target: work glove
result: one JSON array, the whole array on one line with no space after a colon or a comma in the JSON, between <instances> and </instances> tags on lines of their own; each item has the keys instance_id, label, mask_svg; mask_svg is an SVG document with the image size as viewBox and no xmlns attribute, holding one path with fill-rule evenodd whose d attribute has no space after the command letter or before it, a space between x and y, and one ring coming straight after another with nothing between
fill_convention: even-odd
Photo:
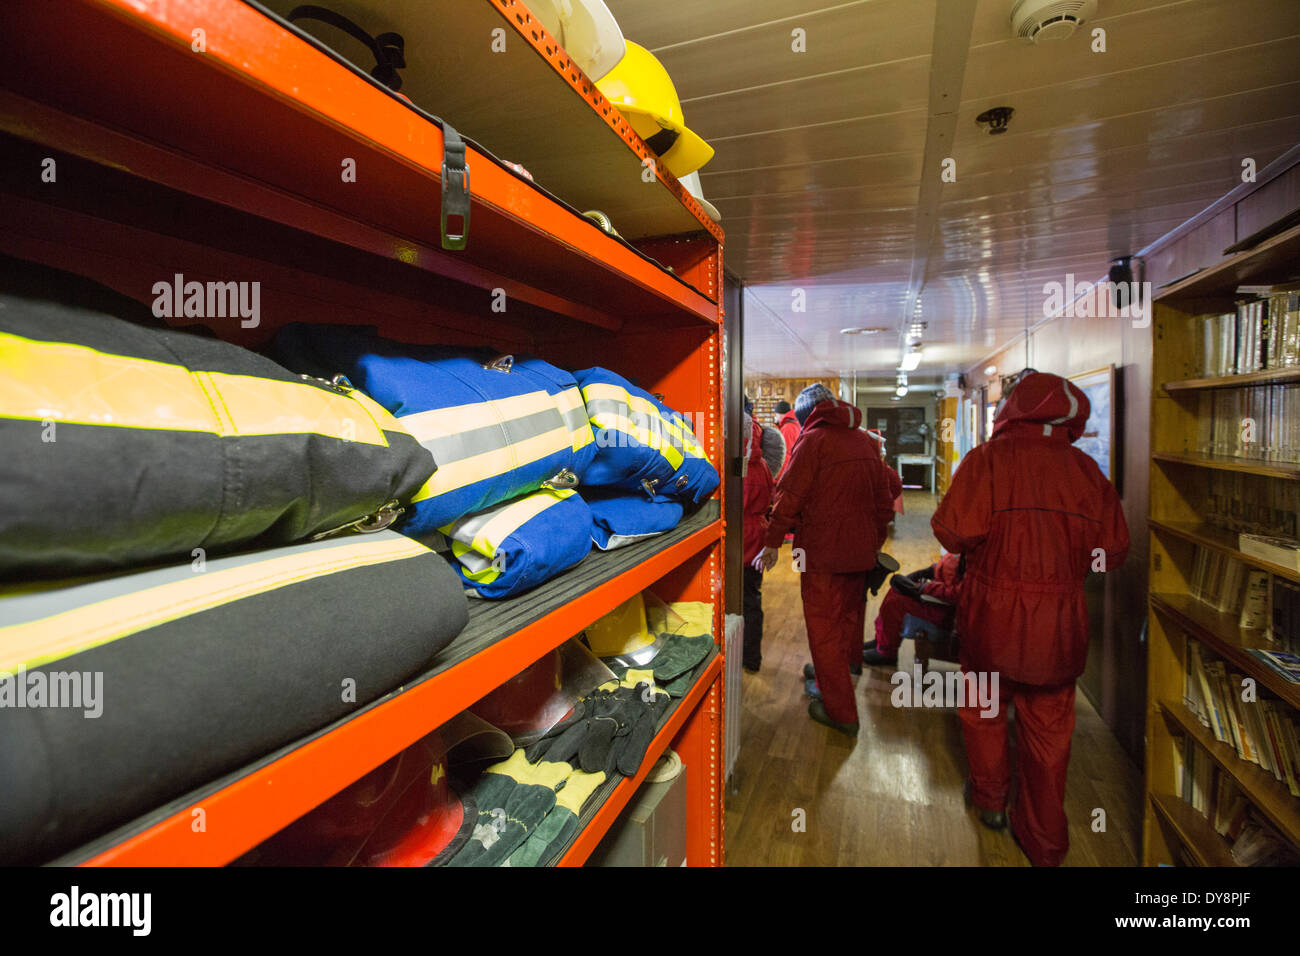
<instances>
[{"instance_id":1,"label":"work glove","mask_svg":"<svg viewBox=\"0 0 1300 956\"><path fill-rule=\"evenodd\" d=\"M876 565L866 573L866 589L873 596L878 593L879 588L891 574L898 571L900 566L896 559L882 551L878 554Z\"/></svg>"},{"instance_id":2,"label":"work glove","mask_svg":"<svg viewBox=\"0 0 1300 956\"><path fill-rule=\"evenodd\" d=\"M652 672L629 669L621 682L608 682L579 701L573 712L528 749L527 757L532 760L575 762L583 771L613 773L616 769L628 776L635 774L669 702L669 694L655 686Z\"/></svg>"},{"instance_id":3,"label":"work glove","mask_svg":"<svg viewBox=\"0 0 1300 956\"><path fill-rule=\"evenodd\" d=\"M528 763L524 750L516 750L507 760L487 768L471 790L478 812L476 824L469 840L446 865L454 867L481 866L498 866L529 837L555 805L557 787L571 775L573 768L567 764L550 762Z\"/></svg>"},{"instance_id":4,"label":"work glove","mask_svg":"<svg viewBox=\"0 0 1300 956\"><path fill-rule=\"evenodd\" d=\"M714 645L712 635L683 636L675 634L667 636L663 647L647 666L652 673L655 684L667 692L670 698L676 699L685 695L693 684L694 670L707 656ZM622 679L624 675L618 666L613 666L614 673Z\"/></svg>"},{"instance_id":5,"label":"work glove","mask_svg":"<svg viewBox=\"0 0 1300 956\"><path fill-rule=\"evenodd\" d=\"M909 575L895 574L890 580L891 588L904 596L914 600L920 600L922 593L922 584Z\"/></svg>"},{"instance_id":6,"label":"work glove","mask_svg":"<svg viewBox=\"0 0 1300 956\"><path fill-rule=\"evenodd\" d=\"M557 793L555 805L522 845L517 848L503 865L513 867L536 867L546 863L567 845L577 831L582 808L594 792L607 778L603 772L589 773L574 769Z\"/></svg>"},{"instance_id":7,"label":"work glove","mask_svg":"<svg viewBox=\"0 0 1300 956\"><path fill-rule=\"evenodd\" d=\"M638 679L634 687L620 686L613 693L622 703L620 714L627 731L616 736L611 758L619 772L626 776L633 776L638 772L663 716L669 706L670 698L666 691L656 687L652 678L647 680ZM629 675L643 673L632 671Z\"/></svg>"}]
</instances>

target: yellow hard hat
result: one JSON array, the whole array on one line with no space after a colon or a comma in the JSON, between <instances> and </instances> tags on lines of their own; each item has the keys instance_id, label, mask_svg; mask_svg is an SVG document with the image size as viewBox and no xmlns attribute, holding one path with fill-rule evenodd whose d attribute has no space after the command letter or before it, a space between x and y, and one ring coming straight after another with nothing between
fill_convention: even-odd
<instances>
[{"instance_id":1,"label":"yellow hard hat","mask_svg":"<svg viewBox=\"0 0 1300 956\"><path fill-rule=\"evenodd\" d=\"M714 155L714 149L686 126L679 98L667 71L651 53L636 43L628 41L626 55L596 84L602 94L613 103L674 176L684 177L704 166Z\"/></svg>"}]
</instances>

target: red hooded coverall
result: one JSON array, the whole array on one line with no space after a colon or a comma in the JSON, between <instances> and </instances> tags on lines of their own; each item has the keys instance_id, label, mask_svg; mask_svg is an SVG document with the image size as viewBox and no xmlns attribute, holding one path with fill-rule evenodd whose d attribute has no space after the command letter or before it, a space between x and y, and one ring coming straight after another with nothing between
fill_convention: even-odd
<instances>
[{"instance_id":1,"label":"red hooded coverall","mask_svg":"<svg viewBox=\"0 0 1300 956\"><path fill-rule=\"evenodd\" d=\"M783 415L778 422L777 426L786 444L787 456L781 469L776 478L778 479L788 469L790 461L790 455L802 429L793 410L792 410Z\"/></svg>"},{"instance_id":2,"label":"red hooded coverall","mask_svg":"<svg viewBox=\"0 0 1300 956\"><path fill-rule=\"evenodd\" d=\"M1074 716L1075 681L1085 670L1089 626L1083 584L1090 569L1117 569L1126 558L1130 541L1118 494L1091 458L1071 445L1081 435L1090 410L1087 396L1067 380L1049 373L1033 373L1020 380L997 415L991 440L967 453L931 522L936 537L949 550L967 555L957 621L963 670L998 674L1001 702L996 717L982 717L978 706L959 708L970 769L972 801L980 808L1004 810L1011 786L1005 702L1015 703L1018 753L1017 800L1010 819L1013 832L1033 864L1059 865L1069 846L1064 797Z\"/></svg>"},{"instance_id":3,"label":"red hooded coverall","mask_svg":"<svg viewBox=\"0 0 1300 956\"><path fill-rule=\"evenodd\" d=\"M828 716L837 722L854 723L859 719L849 669L855 656L860 659L864 631L866 572L874 567L894 512L878 444L860 428L861 413L855 406L836 400L816 404L805 422L776 487L765 546L779 549L787 531L795 526L794 555L797 562L802 558L801 592L806 628L818 684Z\"/></svg>"}]
</instances>

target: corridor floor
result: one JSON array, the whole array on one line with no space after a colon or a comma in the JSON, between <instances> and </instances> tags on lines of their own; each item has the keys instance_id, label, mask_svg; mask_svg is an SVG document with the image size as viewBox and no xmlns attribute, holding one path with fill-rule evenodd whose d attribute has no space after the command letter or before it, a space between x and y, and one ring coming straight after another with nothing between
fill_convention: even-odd
<instances>
[{"instance_id":1,"label":"corridor floor","mask_svg":"<svg viewBox=\"0 0 1300 956\"><path fill-rule=\"evenodd\" d=\"M801 671L808 658L797 574L791 569L788 544L776 569L766 576L763 592L766 618L761 673L744 673L741 749L726 798L726 860L729 865L827 866L840 865L908 865L1029 866L1008 832L987 831L964 805L962 791L966 767L959 722L954 709L893 708L890 701L892 668L867 668L855 681L862 726L856 741L809 720ZM1135 865L1139 855L1141 773L1080 691L1067 794L1071 845L1065 866ZM909 491L888 548L906 572L930 563L940 552L928 525L937 500L927 492ZM867 636L871 636L882 591L868 605Z\"/></svg>"}]
</instances>

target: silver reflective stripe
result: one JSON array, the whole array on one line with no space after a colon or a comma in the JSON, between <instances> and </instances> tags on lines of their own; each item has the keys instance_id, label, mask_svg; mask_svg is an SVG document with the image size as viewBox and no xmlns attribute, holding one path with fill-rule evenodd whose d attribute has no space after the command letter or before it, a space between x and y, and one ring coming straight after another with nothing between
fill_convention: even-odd
<instances>
[{"instance_id":1,"label":"silver reflective stripe","mask_svg":"<svg viewBox=\"0 0 1300 956\"><path fill-rule=\"evenodd\" d=\"M584 429L590 428L589 415L581 399L581 395L577 388L564 390L566 395L570 392L577 392L577 401L574 407L562 411L561 414L566 424L571 432L580 432Z\"/></svg>"},{"instance_id":2,"label":"silver reflective stripe","mask_svg":"<svg viewBox=\"0 0 1300 956\"><path fill-rule=\"evenodd\" d=\"M122 574L71 585L57 581L36 591L28 585L0 590L0 627L28 623L111 599L192 578L197 574L224 571L261 562L357 544L357 536L348 536L248 553L206 559L203 572L195 571L190 560L146 571ZM368 536L365 540L376 542L403 537L394 531L381 531ZM23 593L12 593L20 588Z\"/></svg>"},{"instance_id":3,"label":"silver reflective stripe","mask_svg":"<svg viewBox=\"0 0 1300 956\"><path fill-rule=\"evenodd\" d=\"M598 542L592 541L603 550L612 550L635 543L638 541L664 534L666 532L650 532L645 534L629 535L612 534L605 545L601 546Z\"/></svg>"},{"instance_id":4,"label":"silver reflective stripe","mask_svg":"<svg viewBox=\"0 0 1300 956\"><path fill-rule=\"evenodd\" d=\"M603 414L619 416L627 419L636 427L643 428L650 433L675 448L685 456L699 457L692 449L688 448L669 426L666 419L658 415L651 415L633 410L625 403L610 399L593 399L586 403L587 414L593 420ZM594 427L599 428L605 427L597 423ZM681 427L681 423L674 423Z\"/></svg>"},{"instance_id":5,"label":"silver reflective stripe","mask_svg":"<svg viewBox=\"0 0 1300 956\"><path fill-rule=\"evenodd\" d=\"M501 449L564 427L558 409L552 408L489 426L425 440L420 443L433 454L435 462L441 465ZM454 413L454 409L445 410Z\"/></svg>"},{"instance_id":6,"label":"silver reflective stripe","mask_svg":"<svg viewBox=\"0 0 1300 956\"><path fill-rule=\"evenodd\" d=\"M1078 402L1071 391L1067 382L1062 379L1062 383L1069 405L1069 412L1064 416L1050 421L1050 425L1063 424L1074 418L1078 411Z\"/></svg>"},{"instance_id":7,"label":"silver reflective stripe","mask_svg":"<svg viewBox=\"0 0 1300 956\"><path fill-rule=\"evenodd\" d=\"M488 523L500 513L500 506L494 506L476 514L472 514L453 523L450 527L450 536L455 539L471 545L478 534Z\"/></svg>"}]
</instances>

